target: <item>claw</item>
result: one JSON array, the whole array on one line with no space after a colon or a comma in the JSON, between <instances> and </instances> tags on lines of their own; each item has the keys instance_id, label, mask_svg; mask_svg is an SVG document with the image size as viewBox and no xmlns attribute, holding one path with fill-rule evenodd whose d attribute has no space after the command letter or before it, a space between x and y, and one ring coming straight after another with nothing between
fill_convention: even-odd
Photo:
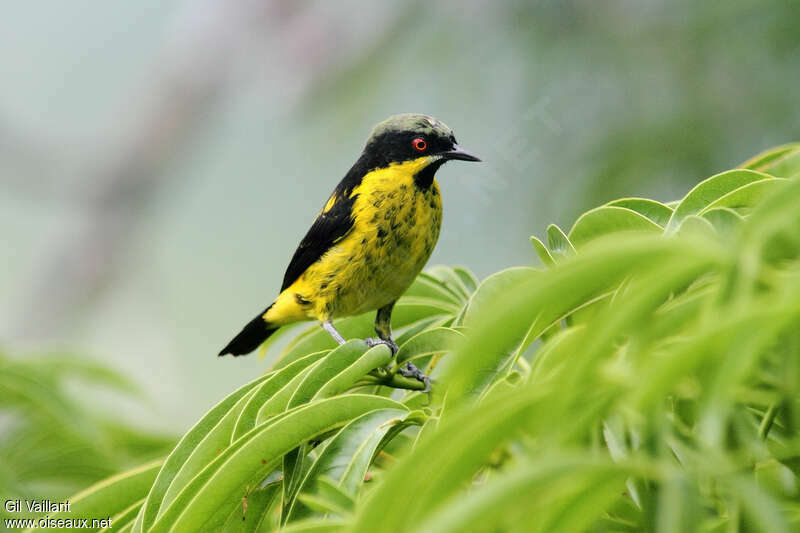
<instances>
[{"instance_id":1,"label":"claw","mask_svg":"<svg viewBox=\"0 0 800 533\"><path fill-rule=\"evenodd\" d=\"M368 338L364 339L366 343L370 348L382 344L387 346L391 349L392 356L396 355L399 349L398 345L394 341L390 339L387 340L378 338Z\"/></svg>"},{"instance_id":2,"label":"claw","mask_svg":"<svg viewBox=\"0 0 800 533\"><path fill-rule=\"evenodd\" d=\"M412 363L408 361L405 366L398 369L398 373L405 377L414 378L423 383L424 385L423 393L427 393L431 391L431 379Z\"/></svg>"}]
</instances>

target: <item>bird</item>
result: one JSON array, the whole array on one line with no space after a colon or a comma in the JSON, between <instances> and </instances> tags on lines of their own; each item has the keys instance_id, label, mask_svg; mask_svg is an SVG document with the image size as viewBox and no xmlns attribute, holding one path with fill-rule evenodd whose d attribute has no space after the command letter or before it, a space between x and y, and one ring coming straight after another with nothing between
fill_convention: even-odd
<instances>
[{"instance_id":1,"label":"bird","mask_svg":"<svg viewBox=\"0 0 800 533\"><path fill-rule=\"evenodd\" d=\"M317 320L339 345L346 342L331 320L377 310L374 326L377 337L364 339L369 347L385 344L395 356L399 348L392 337L391 316L396 301L409 287L427 262L438 240L442 217L442 200L435 174L442 165L451 160L478 162L479 158L459 146L452 130L441 121L424 114L406 113L391 116L375 126L358 159L335 188L300 243L289 263L277 298L265 309L253 318L218 354L238 356L252 352L280 327L300 321ZM410 362L397 370L401 375L419 380L430 390L430 379Z\"/></svg>"}]
</instances>

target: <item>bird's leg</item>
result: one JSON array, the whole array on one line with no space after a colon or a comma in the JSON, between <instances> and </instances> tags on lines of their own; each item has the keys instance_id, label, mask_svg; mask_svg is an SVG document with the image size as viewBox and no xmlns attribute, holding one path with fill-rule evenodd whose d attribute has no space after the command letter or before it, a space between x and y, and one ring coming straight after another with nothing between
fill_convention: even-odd
<instances>
[{"instance_id":1,"label":"bird's leg","mask_svg":"<svg viewBox=\"0 0 800 533\"><path fill-rule=\"evenodd\" d=\"M405 365L397 370L399 374L405 377L413 378L423 383L424 385L423 394L431 391L431 379L412 363L409 360Z\"/></svg>"},{"instance_id":2,"label":"bird's leg","mask_svg":"<svg viewBox=\"0 0 800 533\"><path fill-rule=\"evenodd\" d=\"M391 314L395 301L391 302L377 311L375 323L375 330L379 338L368 338L364 340L370 347L383 344L389 347L393 356L397 354L399 348L391 337Z\"/></svg>"},{"instance_id":3,"label":"bird's leg","mask_svg":"<svg viewBox=\"0 0 800 533\"><path fill-rule=\"evenodd\" d=\"M338 344L343 344L346 342L342 335L336 330L332 323L331 318L321 323L323 328L331 335Z\"/></svg>"},{"instance_id":4,"label":"bird's leg","mask_svg":"<svg viewBox=\"0 0 800 533\"><path fill-rule=\"evenodd\" d=\"M393 355L396 355L399 349L397 345L391 337L391 314L395 303L394 301L379 309L376 315L375 330L378 335L379 339L371 338L365 339L368 345L373 346L379 344L386 344L391 350ZM423 383L425 387L423 392L429 392L431 387L431 379L409 361L404 366L400 367L397 371L401 376L413 378Z\"/></svg>"}]
</instances>

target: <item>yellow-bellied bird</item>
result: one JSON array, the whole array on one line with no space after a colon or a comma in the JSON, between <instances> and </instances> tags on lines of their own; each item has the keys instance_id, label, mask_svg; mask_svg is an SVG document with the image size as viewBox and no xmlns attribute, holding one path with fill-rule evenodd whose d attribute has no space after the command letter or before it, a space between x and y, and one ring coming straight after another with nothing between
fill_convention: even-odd
<instances>
[{"instance_id":1,"label":"yellow-bellied bird","mask_svg":"<svg viewBox=\"0 0 800 533\"><path fill-rule=\"evenodd\" d=\"M375 328L378 338L365 339L368 345L385 344L396 354L398 348L391 336L390 322L393 305L415 279L431 255L440 233L442 206L439 187L434 177L437 170L448 160L481 161L458 145L451 129L434 118L419 114L401 114L390 117L376 126L357 161L334 190L294 254L286 271L280 293L273 303L249 322L219 354L243 355L254 350L280 327L294 322L315 319L340 344L346 342L332 324L332 319L377 309ZM429 388L429 379L409 362L399 373L424 382Z\"/></svg>"}]
</instances>

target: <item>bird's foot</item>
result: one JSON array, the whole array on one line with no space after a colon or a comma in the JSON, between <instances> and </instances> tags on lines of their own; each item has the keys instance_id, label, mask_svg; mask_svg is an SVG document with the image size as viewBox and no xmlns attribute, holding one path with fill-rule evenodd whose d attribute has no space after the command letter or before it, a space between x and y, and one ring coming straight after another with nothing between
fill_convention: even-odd
<instances>
[{"instance_id":1,"label":"bird's foot","mask_svg":"<svg viewBox=\"0 0 800 533\"><path fill-rule=\"evenodd\" d=\"M398 345L391 339L369 338L364 339L366 343L370 348L382 344L388 346L391 351L392 356L396 355L399 349Z\"/></svg>"},{"instance_id":2,"label":"bird's foot","mask_svg":"<svg viewBox=\"0 0 800 533\"><path fill-rule=\"evenodd\" d=\"M409 361L403 366L396 371L402 376L415 379L423 383L424 385L423 393L429 393L431 390L431 378L425 374L412 363Z\"/></svg>"}]
</instances>

